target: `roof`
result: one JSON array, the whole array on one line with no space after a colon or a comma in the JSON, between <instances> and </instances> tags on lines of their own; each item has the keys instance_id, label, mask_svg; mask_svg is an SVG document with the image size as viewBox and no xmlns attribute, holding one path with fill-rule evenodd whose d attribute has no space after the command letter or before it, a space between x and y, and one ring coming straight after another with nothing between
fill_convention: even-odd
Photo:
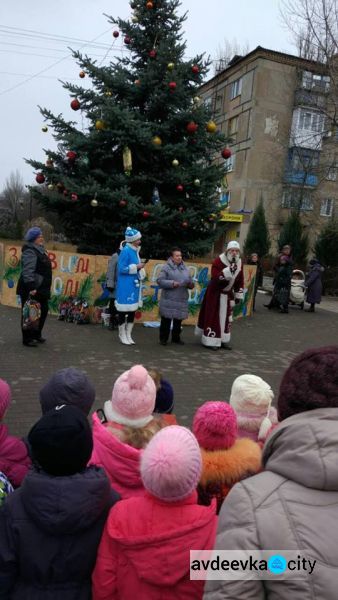
<instances>
[{"instance_id":1,"label":"roof","mask_svg":"<svg viewBox=\"0 0 338 600\"><path fill-rule=\"evenodd\" d=\"M254 60L256 58L263 58L286 64L295 64L295 66L300 66L310 71L322 72L326 70L325 64L317 61L307 59L297 56L257 46L256 48L244 56L235 55L226 68L220 71L201 86L202 87L219 78L223 79L225 75L237 68L240 64Z\"/></svg>"}]
</instances>

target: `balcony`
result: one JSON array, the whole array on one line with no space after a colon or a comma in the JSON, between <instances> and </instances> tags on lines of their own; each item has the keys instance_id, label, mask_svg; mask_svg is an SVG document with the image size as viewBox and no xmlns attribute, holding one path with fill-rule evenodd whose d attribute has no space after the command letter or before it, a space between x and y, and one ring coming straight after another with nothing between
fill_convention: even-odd
<instances>
[{"instance_id":1,"label":"balcony","mask_svg":"<svg viewBox=\"0 0 338 600\"><path fill-rule=\"evenodd\" d=\"M326 105L326 98L323 94L313 93L313 91L307 90L302 88L295 91L295 97L294 102L295 106L309 107L314 108L319 110L323 110Z\"/></svg>"},{"instance_id":2,"label":"balcony","mask_svg":"<svg viewBox=\"0 0 338 600\"><path fill-rule=\"evenodd\" d=\"M314 187L318 185L318 176L312 173L307 173L302 171L289 170L285 172L284 178L284 182L290 184L306 186L310 187Z\"/></svg>"}]
</instances>

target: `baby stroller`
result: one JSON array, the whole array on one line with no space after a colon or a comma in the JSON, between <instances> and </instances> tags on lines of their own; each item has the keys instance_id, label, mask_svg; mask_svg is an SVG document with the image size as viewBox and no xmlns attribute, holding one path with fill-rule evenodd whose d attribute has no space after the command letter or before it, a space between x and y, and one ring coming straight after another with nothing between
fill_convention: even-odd
<instances>
[{"instance_id":1,"label":"baby stroller","mask_svg":"<svg viewBox=\"0 0 338 600\"><path fill-rule=\"evenodd\" d=\"M290 303L293 305L299 305L302 311L304 309L305 293L305 276L303 271L296 269L292 272L291 282L290 297Z\"/></svg>"}]
</instances>

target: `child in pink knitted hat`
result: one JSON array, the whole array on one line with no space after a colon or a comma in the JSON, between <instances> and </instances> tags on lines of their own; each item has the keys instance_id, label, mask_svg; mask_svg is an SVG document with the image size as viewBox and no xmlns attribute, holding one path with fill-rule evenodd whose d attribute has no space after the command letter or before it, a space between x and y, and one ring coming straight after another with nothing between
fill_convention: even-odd
<instances>
[{"instance_id":1,"label":"child in pink knitted hat","mask_svg":"<svg viewBox=\"0 0 338 600\"><path fill-rule=\"evenodd\" d=\"M93 414L93 430L94 448L90 463L100 465L105 469L113 488L119 492L122 498L143 494L144 490L139 471L139 464L142 450L154 435L163 426L161 420L154 418L153 413L155 405L156 391L155 383L145 368L141 365L136 365L119 376L114 385L111 400L104 403L104 418L102 423L97 413Z\"/></svg>"},{"instance_id":2,"label":"child in pink knitted hat","mask_svg":"<svg viewBox=\"0 0 338 600\"><path fill-rule=\"evenodd\" d=\"M207 402L198 409L193 419L193 431L201 448L203 466L198 489L200 503L208 506L214 497L217 501L217 512L219 512L223 501L233 485L243 479L260 471L261 467L261 450L258 444L249 439L237 439L237 423L236 412L226 402Z\"/></svg>"},{"instance_id":3,"label":"child in pink knitted hat","mask_svg":"<svg viewBox=\"0 0 338 600\"><path fill-rule=\"evenodd\" d=\"M217 522L214 503L207 507L198 505L196 488L201 472L201 453L195 437L188 429L178 426L168 426L155 435L144 450L141 461L141 475L144 486L147 491L143 497L131 498L118 502L110 512L99 548L93 576L93 600L103 600L109 598L120 598L124 600L134 600L138 598L175 600L186 599L202 600L204 581L189 580L190 550L208 550L213 548Z\"/></svg>"},{"instance_id":4,"label":"child in pink knitted hat","mask_svg":"<svg viewBox=\"0 0 338 600\"><path fill-rule=\"evenodd\" d=\"M0 378L0 470L7 476L14 488L20 486L23 479L28 471L31 463L25 443L18 438L9 435L7 426L2 422L11 401L11 391L7 382Z\"/></svg>"},{"instance_id":5,"label":"child in pink knitted hat","mask_svg":"<svg viewBox=\"0 0 338 600\"><path fill-rule=\"evenodd\" d=\"M258 442L262 447L270 431L278 424L277 412L275 408L271 406L274 396L273 392L269 384L260 377L252 374L244 374L235 379L232 386L230 398L230 404L235 410L237 415L238 431L238 437L247 437Z\"/></svg>"}]
</instances>

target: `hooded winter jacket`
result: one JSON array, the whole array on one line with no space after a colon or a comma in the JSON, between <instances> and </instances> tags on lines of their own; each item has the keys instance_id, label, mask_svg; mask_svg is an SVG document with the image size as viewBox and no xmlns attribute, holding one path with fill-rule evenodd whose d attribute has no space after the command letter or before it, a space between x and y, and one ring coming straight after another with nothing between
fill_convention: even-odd
<instances>
[{"instance_id":1,"label":"hooded winter jacket","mask_svg":"<svg viewBox=\"0 0 338 600\"><path fill-rule=\"evenodd\" d=\"M338 408L324 408L297 414L281 422L268 439L263 452L265 471L234 486L223 505L220 514L216 545L217 550L290 550L315 563L311 576L309 567L301 579L286 579L282 581L241 580L237 581L208 581L204 600L298 600L337 600L338 568Z\"/></svg>"},{"instance_id":2,"label":"hooded winter jacket","mask_svg":"<svg viewBox=\"0 0 338 600\"><path fill-rule=\"evenodd\" d=\"M28 455L28 451L26 445L21 439L9 435L7 426L1 423L0 424L0 470L5 473L14 488L20 486L31 465L31 461Z\"/></svg>"},{"instance_id":3,"label":"hooded winter jacket","mask_svg":"<svg viewBox=\"0 0 338 600\"><path fill-rule=\"evenodd\" d=\"M194 491L187 499L173 503L164 503L147 493L143 498L131 498L116 505L109 515L99 549L96 566L93 575L93 600L201 600L205 581L189 581L189 550L212 549L215 539L216 525L215 504L205 507L197 505L197 495Z\"/></svg>"},{"instance_id":4,"label":"hooded winter jacket","mask_svg":"<svg viewBox=\"0 0 338 600\"><path fill-rule=\"evenodd\" d=\"M261 468L261 450L258 444L251 440L243 438L244 439L237 440L231 448L224 450L208 451L202 448L201 449L203 468L198 488L199 504L209 505L212 499L216 497L217 503L217 513L219 512L223 501L234 484L245 478L258 473Z\"/></svg>"},{"instance_id":5,"label":"hooded winter jacket","mask_svg":"<svg viewBox=\"0 0 338 600\"><path fill-rule=\"evenodd\" d=\"M0 600L91 600L91 574L95 564L97 550L104 525L110 508L117 498L113 496L108 480L102 469L91 467L80 473L67 477L52 477L41 471L32 470L26 477L21 488L9 495L0 511Z\"/></svg>"},{"instance_id":6,"label":"hooded winter jacket","mask_svg":"<svg viewBox=\"0 0 338 600\"><path fill-rule=\"evenodd\" d=\"M140 474L140 460L142 451L122 442L107 429L100 421L96 413L92 415L93 430L93 440L94 446L90 464L94 464L103 467L107 474L113 488L120 494L123 499L144 494L144 488Z\"/></svg>"}]
</instances>

